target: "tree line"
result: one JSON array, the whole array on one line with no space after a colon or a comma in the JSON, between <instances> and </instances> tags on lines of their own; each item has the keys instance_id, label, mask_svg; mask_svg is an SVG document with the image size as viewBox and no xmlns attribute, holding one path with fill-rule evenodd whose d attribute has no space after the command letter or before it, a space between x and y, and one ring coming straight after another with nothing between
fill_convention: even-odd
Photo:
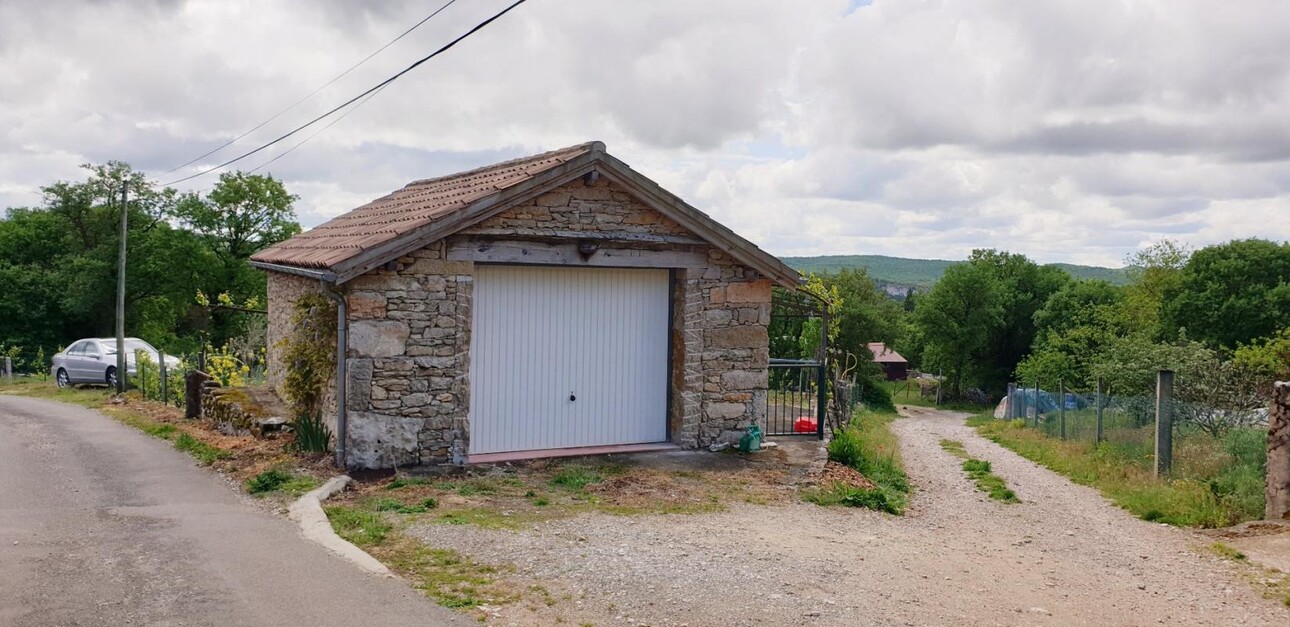
<instances>
[{"instance_id":1,"label":"tree line","mask_svg":"<svg viewBox=\"0 0 1290 627\"><path fill-rule=\"evenodd\" d=\"M125 163L111 162L104 165L86 165L87 177L79 181L59 181L41 188L43 199L38 207L10 207L0 219L0 351L15 359L21 369L39 373L47 364L47 357L78 338L114 336L117 265L121 210L127 211L126 331L174 354L193 353L208 344L219 346L262 327L262 317L198 302L197 293L221 295L220 301L257 305L266 301L266 278L246 263L257 250L301 232L293 209L297 197L287 192L281 181L269 176L234 172L222 174L216 184L206 193L183 193L159 186ZM122 207L121 189L127 190L127 204Z\"/></svg>"},{"instance_id":2,"label":"tree line","mask_svg":"<svg viewBox=\"0 0 1290 627\"><path fill-rule=\"evenodd\" d=\"M1204 384L1205 394L1222 395L1264 390L1274 378L1290 376L1290 243L1245 238L1194 250L1184 244L1165 239L1125 259L1130 282L1122 287L1102 280L1077 279L1058 267L1041 265L1020 254L987 249L973 251L967 262L950 266L927 293L909 294L903 303L888 297L860 268L812 277L821 296L832 298L837 320L831 337L834 350L869 357L866 342L885 342L924 372L943 375L949 397L965 398L972 388L998 399L1010 381L1091 390L1100 379L1109 391L1129 394L1147 391L1158 368L1176 369L1180 377ZM819 330L777 305L771 331L773 356L813 357Z\"/></svg>"}]
</instances>

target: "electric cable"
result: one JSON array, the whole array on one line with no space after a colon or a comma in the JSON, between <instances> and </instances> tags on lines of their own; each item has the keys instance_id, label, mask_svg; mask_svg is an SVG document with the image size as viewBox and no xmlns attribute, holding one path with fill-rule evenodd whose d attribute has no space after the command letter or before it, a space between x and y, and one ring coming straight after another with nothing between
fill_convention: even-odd
<instances>
[{"instance_id":1,"label":"electric cable","mask_svg":"<svg viewBox=\"0 0 1290 627\"><path fill-rule=\"evenodd\" d=\"M339 105L269 142L220 164L185 177L180 178L164 184L163 186L169 186L196 178L221 169L260 152L294 135L345 108L368 95L382 89L416 68L453 47L460 42L486 27L528 0L516 0L515 2L428 55L418 60L399 72Z\"/></svg>"}]
</instances>

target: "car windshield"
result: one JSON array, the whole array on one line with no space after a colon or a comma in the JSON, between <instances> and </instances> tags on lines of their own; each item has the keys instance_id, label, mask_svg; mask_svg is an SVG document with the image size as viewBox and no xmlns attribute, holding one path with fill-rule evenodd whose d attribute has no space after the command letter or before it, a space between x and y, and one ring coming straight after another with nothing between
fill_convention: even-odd
<instances>
[{"instance_id":1,"label":"car windshield","mask_svg":"<svg viewBox=\"0 0 1290 627\"><path fill-rule=\"evenodd\" d=\"M157 353L156 349L147 343L141 340L134 339L134 340L125 340L125 346L128 351L133 352L137 350L143 350L152 353Z\"/></svg>"}]
</instances>

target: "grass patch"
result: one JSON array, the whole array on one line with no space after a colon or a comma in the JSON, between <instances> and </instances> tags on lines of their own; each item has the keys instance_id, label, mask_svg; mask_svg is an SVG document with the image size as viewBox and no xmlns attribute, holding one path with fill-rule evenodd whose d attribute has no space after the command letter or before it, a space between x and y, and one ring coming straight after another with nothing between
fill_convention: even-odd
<instances>
[{"instance_id":1,"label":"grass patch","mask_svg":"<svg viewBox=\"0 0 1290 627\"><path fill-rule=\"evenodd\" d=\"M863 489L841 483L835 483L827 488L810 490L803 493L803 500L822 506L838 506L861 507L894 514L901 514L902 510L888 498L887 493L880 489Z\"/></svg>"},{"instance_id":2,"label":"grass patch","mask_svg":"<svg viewBox=\"0 0 1290 627\"><path fill-rule=\"evenodd\" d=\"M990 461L977 459L967 459L962 463L962 468L976 484L977 488L986 493L991 498L1006 503L1019 503L1020 499L1007 486L1003 478L992 472Z\"/></svg>"},{"instance_id":3,"label":"grass patch","mask_svg":"<svg viewBox=\"0 0 1290 627\"><path fill-rule=\"evenodd\" d=\"M1018 420L982 420L977 429L980 434L1078 483L1096 488L1119 506L1146 520L1179 526L1209 528L1223 527L1263 517L1263 505L1265 454L1262 431L1255 429L1234 430L1221 439L1199 434L1175 434L1174 473L1171 479L1156 479L1152 471L1151 426L1129 429L1107 430L1108 440L1096 445L1089 439L1060 439L1026 426ZM1073 417L1068 412L1068 433Z\"/></svg>"},{"instance_id":4,"label":"grass patch","mask_svg":"<svg viewBox=\"0 0 1290 627\"><path fill-rule=\"evenodd\" d=\"M325 511L335 532L344 539L360 547L371 547L383 543L394 528L380 513L369 509L337 505L325 507Z\"/></svg>"},{"instance_id":5,"label":"grass patch","mask_svg":"<svg viewBox=\"0 0 1290 627\"><path fill-rule=\"evenodd\" d=\"M243 485L249 494L261 494L273 492L282 492L296 494L301 494L317 487L317 481L311 477L296 475L280 469L271 469L254 476L247 480Z\"/></svg>"},{"instance_id":6,"label":"grass patch","mask_svg":"<svg viewBox=\"0 0 1290 627\"><path fill-rule=\"evenodd\" d=\"M803 493L804 500L823 505L839 505L865 507L895 514L903 513L911 488L899 456L897 439L890 428L890 422L896 418L896 414L867 411L858 411L851 419L847 427L835 436L828 446L829 460L854 468L875 484L876 488L868 490L849 486L836 485L821 489L808 490Z\"/></svg>"},{"instance_id":7,"label":"grass patch","mask_svg":"<svg viewBox=\"0 0 1290 627\"><path fill-rule=\"evenodd\" d=\"M404 514L414 514L425 513L430 510L438 507L438 500L432 497L423 499L415 503L410 504L394 498L384 497L382 498L374 499L371 504L371 508L377 511L389 511Z\"/></svg>"},{"instance_id":8,"label":"grass patch","mask_svg":"<svg viewBox=\"0 0 1290 627\"><path fill-rule=\"evenodd\" d=\"M942 439L939 443L943 449L960 458L968 458L968 455L962 443L954 440Z\"/></svg>"},{"instance_id":9,"label":"grass patch","mask_svg":"<svg viewBox=\"0 0 1290 627\"><path fill-rule=\"evenodd\" d=\"M587 485L604 482L603 474L589 467L578 465L571 465L561 469L552 476L550 483L555 486L572 490L584 490Z\"/></svg>"},{"instance_id":10,"label":"grass patch","mask_svg":"<svg viewBox=\"0 0 1290 627\"><path fill-rule=\"evenodd\" d=\"M1215 542L1209 547L1212 552L1221 557L1235 561L1243 561L1247 560L1247 556L1239 551L1228 545L1221 542Z\"/></svg>"},{"instance_id":11,"label":"grass patch","mask_svg":"<svg viewBox=\"0 0 1290 627\"><path fill-rule=\"evenodd\" d=\"M29 378L15 379L14 385L6 384L0 385L0 394L4 394L52 400L98 409L107 400L113 396L110 390L104 387L71 388L58 388L52 381L48 382L37 381Z\"/></svg>"},{"instance_id":12,"label":"grass patch","mask_svg":"<svg viewBox=\"0 0 1290 627\"><path fill-rule=\"evenodd\" d=\"M232 453L201 441L186 433L181 433L174 441L174 447L191 455L202 465L210 465L216 461L232 457Z\"/></svg>"},{"instance_id":13,"label":"grass patch","mask_svg":"<svg viewBox=\"0 0 1290 627\"><path fill-rule=\"evenodd\" d=\"M386 512L415 513L419 510L432 509L425 501L411 506L388 496L368 500L360 506L333 505L324 508L335 532L341 537L364 549L396 572L412 581L414 586L443 606L456 609L469 609L484 605L497 605L518 600L524 596L500 579L508 568L480 564L452 550L433 548L403 534L387 516Z\"/></svg>"},{"instance_id":14,"label":"grass patch","mask_svg":"<svg viewBox=\"0 0 1290 627\"><path fill-rule=\"evenodd\" d=\"M460 508L440 514L435 521L442 524L459 525L472 525L487 529L503 529L514 530L530 526L535 523L551 519L555 515L544 512L506 509L498 507L481 506L475 507Z\"/></svg>"},{"instance_id":15,"label":"grass patch","mask_svg":"<svg viewBox=\"0 0 1290 627\"><path fill-rule=\"evenodd\" d=\"M1005 480L992 472L991 463L987 460L983 460L970 457L961 441L942 439L939 445L946 451L963 460L961 467L975 483L978 489L986 493L991 498L1006 503L1019 503L1020 499L1007 486Z\"/></svg>"}]
</instances>

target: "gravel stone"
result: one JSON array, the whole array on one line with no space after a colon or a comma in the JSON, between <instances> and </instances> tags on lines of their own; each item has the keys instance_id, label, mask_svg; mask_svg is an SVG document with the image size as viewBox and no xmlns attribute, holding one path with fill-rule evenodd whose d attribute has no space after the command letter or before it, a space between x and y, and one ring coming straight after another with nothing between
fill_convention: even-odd
<instances>
[{"instance_id":1,"label":"gravel stone","mask_svg":"<svg viewBox=\"0 0 1290 627\"><path fill-rule=\"evenodd\" d=\"M1257 595L1230 564L1197 549L1212 542L1195 532L1143 522L1109 503L1094 490L1074 484L981 437L961 422L966 415L911 407L894 424L906 468L916 488L906 516L896 517L867 510L821 507L805 503L766 506L735 504L721 514L626 516L587 514L513 531L433 524L415 526L410 531L431 546L455 549L482 562L515 565L515 577L547 587L555 597L570 596L550 607L521 602L500 609L496 624L517 624L692 625L1131 625L1161 622L1172 625L1290 625L1290 610ZM961 441L971 456L989 461L1023 502L1006 505L983 497L960 469L960 460L939 447L942 437Z\"/></svg>"}]
</instances>

